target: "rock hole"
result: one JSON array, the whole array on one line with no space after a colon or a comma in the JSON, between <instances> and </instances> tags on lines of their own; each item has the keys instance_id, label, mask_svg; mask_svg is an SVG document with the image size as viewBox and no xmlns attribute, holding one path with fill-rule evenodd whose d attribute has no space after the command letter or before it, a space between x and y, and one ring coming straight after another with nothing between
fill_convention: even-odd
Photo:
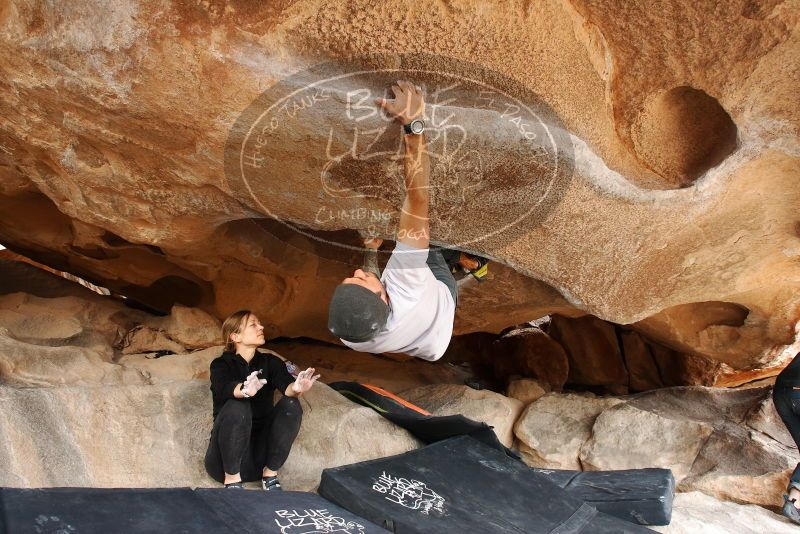
<instances>
[{"instance_id":1,"label":"rock hole","mask_svg":"<svg viewBox=\"0 0 800 534\"><path fill-rule=\"evenodd\" d=\"M633 126L632 139L637 155L646 165L666 179L665 188L679 188L689 186L705 172L719 164L737 148L737 129L730 116L716 100L703 91L687 86L680 86L650 98Z\"/></svg>"}]
</instances>

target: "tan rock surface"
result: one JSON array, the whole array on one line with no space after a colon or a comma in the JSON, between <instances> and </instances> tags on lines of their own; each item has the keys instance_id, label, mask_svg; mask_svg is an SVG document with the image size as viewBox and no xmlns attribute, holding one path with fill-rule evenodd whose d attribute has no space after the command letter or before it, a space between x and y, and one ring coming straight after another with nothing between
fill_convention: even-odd
<instances>
[{"instance_id":1,"label":"tan rock surface","mask_svg":"<svg viewBox=\"0 0 800 534\"><path fill-rule=\"evenodd\" d=\"M768 436L789 448L794 448L796 445L789 432L776 410L771 395L766 395L763 400L755 405L747 415L744 422L747 426Z\"/></svg>"},{"instance_id":2,"label":"tan rock surface","mask_svg":"<svg viewBox=\"0 0 800 534\"><path fill-rule=\"evenodd\" d=\"M603 1L590 4L568 1L487 5L473 0L451 3L305 1L254 6L154 6L131 1L79 5L13 1L0 12L1 114L5 119L0 137L0 242L50 266L72 273L167 312L175 303L199 307L220 319L241 306L255 309L272 334L329 339L324 327L326 296L357 259L346 253L330 255L311 237L281 234L281 227L264 219L266 209L225 180L225 141L237 117L264 91L319 62L383 51L391 67L402 52L431 53L428 69L470 62L497 74L498 88L519 95L531 91L560 119L559 148L572 153L573 175L556 182L557 198L521 225L514 239L491 238L469 246L521 272L511 283L470 287L459 311L458 331L495 331L545 313L589 313L619 324L636 323L646 334L679 351L712 357L736 368L767 367L794 341L798 307L798 139L797 90L798 22L790 3L724 2L711 13L701 4L660 9ZM319 220L320 170L331 124L340 125L346 99L341 92L342 109L335 115L313 110L270 145L277 176L264 187L275 193L271 213L318 233L367 228L369 220ZM463 232L496 225L524 184L535 183L539 171L517 165L524 154L508 150L506 120L474 99L441 109L458 113L482 154L481 166L489 170L487 188ZM352 176L386 186L393 192L357 203L358 208L397 210L396 177L388 164L357 161ZM434 237L446 241L447 229L435 219ZM353 203L325 200L327 205L347 209Z\"/></svg>"},{"instance_id":3,"label":"tan rock surface","mask_svg":"<svg viewBox=\"0 0 800 534\"><path fill-rule=\"evenodd\" d=\"M110 351L71 346L51 347L27 343L11 338L7 330L0 328L0 380L4 383L9 383L19 386L42 386L61 385L94 387L99 385L112 386L127 384L144 384L146 380L138 370L125 368L110 361Z\"/></svg>"},{"instance_id":4,"label":"tan rock surface","mask_svg":"<svg viewBox=\"0 0 800 534\"><path fill-rule=\"evenodd\" d=\"M608 408L620 403L620 399L608 398L601 399L590 395L561 394L551 393L528 405L514 426L514 434L517 439L517 444L523 459L527 464L536 467L581 470L579 455L582 446L592 436L592 428L598 415Z\"/></svg>"},{"instance_id":5,"label":"tan rock surface","mask_svg":"<svg viewBox=\"0 0 800 534\"><path fill-rule=\"evenodd\" d=\"M780 502L791 472L800 458L796 448L774 439L776 421L763 418L771 415L766 406L772 391L766 387L734 390L698 387L681 387L656 390L620 398L597 399L569 394L550 393L529 405L514 428L524 460L531 465L544 468L595 469L620 469L646 467L663 467L672 469L681 492L702 491L722 500L771 506ZM586 414L586 418L575 420L579 414Z\"/></svg>"},{"instance_id":6,"label":"tan rock surface","mask_svg":"<svg viewBox=\"0 0 800 534\"><path fill-rule=\"evenodd\" d=\"M672 520L669 526L648 527L655 531L667 534L765 534L791 534L797 531L797 526L782 516L755 505L743 505L722 501L700 492L676 493L673 508Z\"/></svg>"},{"instance_id":7,"label":"tan rock surface","mask_svg":"<svg viewBox=\"0 0 800 534\"><path fill-rule=\"evenodd\" d=\"M83 331L79 321L68 317L63 317L55 321L53 316L44 314L32 315L26 315L9 310L1 310L0 315L0 324L7 328L10 335L18 339L27 339L43 343L63 343L76 336L80 335Z\"/></svg>"},{"instance_id":8,"label":"tan rock surface","mask_svg":"<svg viewBox=\"0 0 800 534\"><path fill-rule=\"evenodd\" d=\"M219 346L184 354L176 354L153 358L152 353L146 354L133 354L125 355L117 359L117 363L124 368L133 369L142 374L147 379L148 383L156 384L197 379L204 380L210 380L209 368L211 361L222 354L222 347Z\"/></svg>"},{"instance_id":9,"label":"tan rock surface","mask_svg":"<svg viewBox=\"0 0 800 534\"><path fill-rule=\"evenodd\" d=\"M523 408L523 402L486 390L476 390L463 385L431 385L412 389L401 393L401 397L419 406L435 415L450 415L461 414L468 418L483 422L493 427L498 438L506 447L511 447L513 443L513 427Z\"/></svg>"},{"instance_id":10,"label":"tan rock surface","mask_svg":"<svg viewBox=\"0 0 800 534\"><path fill-rule=\"evenodd\" d=\"M0 418L3 430L2 481L3 486L34 487L73 486L104 487L144 487L209 485L202 463L211 423L209 391L206 384L196 381L157 386L69 387L22 389L0 385Z\"/></svg>"},{"instance_id":11,"label":"tan rock surface","mask_svg":"<svg viewBox=\"0 0 800 534\"><path fill-rule=\"evenodd\" d=\"M592 437L582 445L579 457L582 467L587 470L613 470L655 467L671 469L678 483L688 475L698 454L713 430L710 425L691 421L670 419L633 407L627 403L604 411L597 417L592 428Z\"/></svg>"},{"instance_id":12,"label":"tan rock surface","mask_svg":"<svg viewBox=\"0 0 800 534\"><path fill-rule=\"evenodd\" d=\"M550 390L549 385L534 379L517 379L509 383L506 393L506 397L517 399L525 405L527 405L545 395Z\"/></svg>"},{"instance_id":13,"label":"tan rock surface","mask_svg":"<svg viewBox=\"0 0 800 534\"><path fill-rule=\"evenodd\" d=\"M154 353L162 351L167 351L173 353L181 353L185 352L185 347L181 344L167 336L163 331L152 329L143 325L138 325L127 332L120 345L123 354Z\"/></svg>"},{"instance_id":14,"label":"tan rock surface","mask_svg":"<svg viewBox=\"0 0 800 534\"><path fill-rule=\"evenodd\" d=\"M784 491L791 471L800 459L795 446L788 446L757 429L766 427L758 424L756 415L763 407L765 402L770 402L771 388L760 388L733 390L710 388L677 388L649 392L638 396L629 402L636 407L657 413L665 417L677 417L714 426L714 430L695 459L688 477L677 486L680 491L701 490L725 500L774 506Z\"/></svg>"},{"instance_id":15,"label":"tan rock surface","mask_svg":"<svg viewBox=\"0 0 800 534\"><path fill-rule=\"evenodd\" d=\"M4 436L0 457L0 485L23 487L78 486L95 487L145 487L218 486L205 472L203 462L211 427L211 399L207 381L194 380L142 386L27 388L0 386L0 423ZM368 408L358 406L321 383L302 402L304 413L301 431L282 472L284 486L288 489L309 491L316 488L323 468L405 452L420 445L415 439Z\"/></svg>"},{"instance_id":16,"label":"tan rock surface","mask_svg":"<svg viewBox=\"0 0 800 534\"><path fill-rule=\"evenodd\" d=\"M174 305L170 311L169 315L163 318L151 320L150 325L162 328L167 336L179 343L187 349L198 349L207 348L219 344L221 339L221 323L215 318L202 310L179 305Z\"/></svg>"}]
</instances>

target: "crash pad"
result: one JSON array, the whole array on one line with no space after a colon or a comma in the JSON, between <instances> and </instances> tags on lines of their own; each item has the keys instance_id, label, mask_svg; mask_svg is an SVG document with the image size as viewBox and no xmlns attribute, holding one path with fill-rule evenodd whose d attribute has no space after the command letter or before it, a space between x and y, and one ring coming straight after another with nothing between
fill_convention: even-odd
<instances>
[{"instance_id":1,"label":"crash pad","mask_svg":"<svg viewBox=\"0 0 800 534\"><path fill-rule=\"evenodd\" d=\"M573 496L594 506L598 510L634 523L645 525L665 525L670 523L675 486L675 481L670 469L642 469L618 471L582 472L569 470L533 469L537 473L544 476ZM357 403L370 407L394 423L406 429L416 437L428 444L461 435L468 435L515 458L520 458L515 452L502 446L491 427L482 422L474 421L461 415L435 416L399 397L378 387L354 382L341 381L330 384L333 388Z\"/></svg>"},{"instance_id":2,"label":"crash pad","mask_svg":"<svg viewBox=\"0 0 800 534\"><path fill-rule=\"evenodd\" d=\"M324 470L319 490L321 496L356 514L397 533L428 533L477 532L488 534L511 533L564 533L644 533L650 530L601 512L568 493L545 477L505 454L468 436L461 436L440 441L419 449L395 456Z\"/></svg>"},{"instance_id":3,"label":"crash pad","mask_svg":"<svg viewBox=\"0 0 800 534\"><path fill-rule=\"evenodd\" d=\"M653 468L609 471L581 471L532 468L533 471L546 478L563 489L572 496L592 505L600 511L641 525L666 525L670 524L675 487L675 480L670 470Z\"/></svg>"},{"instance_id":4,"label":"crash pad","mask_svg":"<svg viewBox=\"0 0 800 534\"><path fill-rule=\"evenodd\" d=\"M176 488L172 489L128 489L68 488L25 489L0 488L0 532L19 534L102 534L110 533L145 534L217 533L244 534L266 533L277 534L307 534L325 532L341 534L385 534L385 530L343 509L315 494L300 492L264 492L259 490L203 489Z\"/></svg>"}]
</instances>

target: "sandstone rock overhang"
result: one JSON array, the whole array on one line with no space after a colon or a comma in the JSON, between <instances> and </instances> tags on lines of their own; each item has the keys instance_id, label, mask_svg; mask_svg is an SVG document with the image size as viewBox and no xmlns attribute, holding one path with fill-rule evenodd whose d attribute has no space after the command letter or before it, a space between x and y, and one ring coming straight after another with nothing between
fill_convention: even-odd
<instances>
[{"instance_id":1,"label":"sandstone rock overhang","mask_svg":"<svg viewBox=\"0 0 800 534\"><path fill-rule=\"evenodd\" d=\"M323 114L270 137L268 155L282 172L260 192L281 199L273 215L293 225L290 230L233 186L226 175L225 146L238 117L263 94L315 66L357 60L363 68L394 69L414 53L426 58L429 71L455 64L488 75L477 78L516 99L531 94L552 113L542 121L556 140L541 155L565 148L567 174L555 176L555 200L516 226L513 235L472 242L466 246L495 260L494 282L466 290L456 332L492 331L548 313L589 314L620 324L635 324L663 343L745 368L770 365L790 353L800 312L798 206L797 68L799 25L787 4L723 4L711 13L691 4L676 12L603 2L561 1L484 6L477 2L436 4L410 10L411 2L381 3L331 1L186 8L178 5L155 8L132 1L78 6L11 2L0 11L0 243L26 256L167 311L176 303L200 307L220 317L245 306L256 310L274 334L328 339L324 324L326 296L358 259L356 251L328 250L326 241L353 242L369 226L357 218L319 221L320 193L300 178L320 175L320 147L327 147L333 114ZM481 155L453 163L455 177L485 175L487 188L475 205L484 216L461 220L454 233L440 224L438 240L452 244L460 234L482 235L530 197L519 193L544 175L507 116L476 98L440 108L456 114ZM387 190L376 198L346 201L340 208L385 211L397 207L396 170L388 159L343 159L329 172L335 192L378 183Z\"/></svg>"}]
</instances>

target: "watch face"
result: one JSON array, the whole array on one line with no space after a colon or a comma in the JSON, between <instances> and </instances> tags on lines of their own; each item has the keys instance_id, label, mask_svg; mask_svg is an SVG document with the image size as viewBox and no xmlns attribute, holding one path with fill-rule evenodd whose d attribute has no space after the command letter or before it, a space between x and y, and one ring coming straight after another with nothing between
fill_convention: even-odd
<instances>
[{"instance_id":1,"label":"watch face","mask_svg":"<svg viewBox=\"0 0 800 534\"><path fill-rule=\"evenodd\" d=\"M413 133L418 135L422 133L424 129L424 122L421 120L417 119L417 120L412 121L410 125L410 128Z\"/></svg>"}]
</instances>

